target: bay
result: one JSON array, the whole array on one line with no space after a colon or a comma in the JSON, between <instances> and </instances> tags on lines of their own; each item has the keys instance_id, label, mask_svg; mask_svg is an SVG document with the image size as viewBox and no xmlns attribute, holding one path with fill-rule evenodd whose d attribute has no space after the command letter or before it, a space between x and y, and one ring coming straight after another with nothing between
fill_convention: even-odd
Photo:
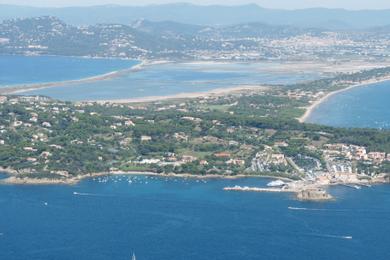
<instances>
[{"instance_id":1,"label":"bay","mask_svg":"<svg viewBox=\"0 0 390 260\"><path fill-rule=\"evenodd\" d=\"M367 128L390 129L390 81L386 81L365 86L356 87L332 96L316 107L308 118L307 122L339 127L352 127Z\"/></svg>"},{"instance_id":2,"label":"bay","mask_svg":"<svg viewBox=\"0 0 390 260\"><path fill-rule=\"evenodd\" d=\"M269 179L249 178L233 180L216 179L207 181L137 176L116 176L106 178L86 180L74 186L17 186L9 185L0 187L0 259L130 259L133 251L139 259L286 259L389 259L390 229L390 187L385 185L357 190L346 187L331 187L330 192L338 199L334 202L318 203L314 202L308 203L296 201L290 194L225 192L222 187L236 185L265 186Z\"/></svg>"}]
</instances>

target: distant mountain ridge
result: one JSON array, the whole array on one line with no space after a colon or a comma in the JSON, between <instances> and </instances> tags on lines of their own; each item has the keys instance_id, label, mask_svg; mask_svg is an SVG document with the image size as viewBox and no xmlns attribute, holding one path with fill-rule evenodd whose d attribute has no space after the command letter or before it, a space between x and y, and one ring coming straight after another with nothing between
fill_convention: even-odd
<instances>
[{"instance_id":1,"label":"distant mountain ridge","mask_svg":"<svg viewBox=\"0 0 390 260\"><path fill-rule=\"evenodd\" d=\"M235 6L212 5L206 6L179 3L177 4L154 5L144 6L127 6L109 5L85 7L43 8L23 6L7 5L0 5L0 20L15 18L24 18L42 16L55 16L69 24L76 25L88 25L102 23L108 23L129 24L140 19L146 19L152 21L169 21L188 24L207 25L228 25L246 23L264 23L274 25L289 25L299 27L314 27L330 29L358 29L390 25L390 10L369 10L353 11L341 9L332 9L318 8L295 10L266 9L254 4Z\"/></svg>"},{"instance_id":2,"label":"distant mountain ridge","mask_svg":"<svg viewBox=\"0 0 390 260\"><path fill-rule=\"evenodd\" d=\"M273 25L257 22L223 26L210 26L194 25L168 21L158 22L141 19L126 25L114 23L82 26L76 26L68 24L56 17L50 16L11 19L0 22L0 54L49 55L112 57L143 59L167 59L174 60L178 59L203 60L251 60L274 59L284 60L297 59L318 59L362 57L370 57L385 58L390 57L390 35L388 26L377 27L366 30L346 31L335 31L312 28L303 28L291 26Z\"/></svg>"}]
</instances>

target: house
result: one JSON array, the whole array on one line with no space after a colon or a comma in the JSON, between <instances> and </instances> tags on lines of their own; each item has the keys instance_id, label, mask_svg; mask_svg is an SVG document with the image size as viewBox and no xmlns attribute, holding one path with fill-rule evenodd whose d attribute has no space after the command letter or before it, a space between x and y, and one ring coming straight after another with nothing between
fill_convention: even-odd
<instances>
[{"instance_id":1,"label":"house","mask_svg":"<svg viewBox=\"0 0 390 260\"><path fill-rule=\"evenodd\" d=\"M355 147L355 154L358 159L365 160L367 159L367 152L365 148L363 147Z\"/></svg>"},{"instance_id":2,"label":"house","mask_svg":"<svg viewBox=\"0 0 390 260\"><path fill-rule=\"evenodd\" d=\"M280 147L288 147L289 146L288 143L287 143L283 141L278 141L274 143L275 146Z\"/></svg>"},{"instance_id":3,"label":"house","mask_svg":"<svg viewBox=\"0 0 390 260\"><path fill-rule=\"evenodd\" d=\"M182 161L186 163L190 163L197 160L197 158L193 156L189 155L183 155L182 157Z\"/></svg>"},{"instance_id":4,"label":"house","mask_svg":"<svg viewBox=\"0 0 390 260\"><path fill-rule=\"evenodd\" d=\"M141 138L141 142L145 142L153 140L152 139L152 137L150 136L142 135Z\"/></svg>"},{"instance_id":5,"label":"house","mask_svg":"<svg viewBox=\"0 0 390 260\"><path fill-rule=\"evenodd\" d=\"M51 124L48 122L44 122L43 121L42 126L47 128L51 128Z\"/></svg>"},{"instance_id":6,"label":"house","mask_svg":"<svg viewBox=\"0 0 390 260\"><path fill-rule=\"evenodd\" d=\"M142 164L156 164L161 162L161 160L159 159L144 159L141 161L137 163Z\"/></svg>"},{"instance_id":7,"label":"house","mask_svg":"<svg viewBox=\"0 0 390 260\"><path fill-rule=\"evenodd\" d=\"M229 165L242 166L246 165L245 164L245 160L237 159L231 159L225 162L225 163Z\"/></svg>"},{"instance_id":8,"label":"house","mask_svg":"<svg viewBox=\"0 0 390 260\"><path fill-rule=\"evenodd\" d=\"M30 118L29 121L36 123L38 122L38 118L34 116Z\"/></svg>"},{"instance_id":9,"label":"house","mask_svg":"<svg viewBox=\"0 0 390 260\"><path fill-rule=\"evenodd\" d=\"M374 161L381 162L383 162L386 158L386 153L378 152L371 152L367 154L368 158Z\"/></svg>"},{"instance_id":10,"label":"house","mask_svg":"<svg viewBox=\"0 0 390 260\"><path fill-rule=\"evenodd\" d=\"M206 160L202 160L198 163L203 166L207 166L209 164Z\"/></svg>"},{"instance_id":11,"label":"house","mask_svg":"<svg viewBox=\"0 0 390 260\"><path fill-rule=\"evenodd\" d=\"M133 121L129 120L128 119L125 123L125 126L135 126L135 123Z\"/></svg>"},{"instance_id":12,"label":"house","mask_svg":"<svg viewBox=\"0 0 390 260\"><path fill-rule=\"evenodd\" d=\"M285 155L283 154L272 154L271 157L271 162L275 164L286 164L286 162Z\"/></svg>"},{"instance_id":13,"label":"house","mask_svg":"<svg viewBox=\"0 0 390 260\"><path fill-rule=\"evenodd\" d=\"M238 146L239 144L239 142L232 140L233 141L229 141L228 145L229 143L229 146Z\"/></svg>"},{"instance_id":14,"label":"house","mask_svg":"<svg viewBox=\"0 0 390 260\"><path fill-rule=\"evenodd\" d=\"M51 156L53 155L49 152L45 151L41 153L40 157L46 158L46 159Z\"/></svg>"},{"instance_id":15,"label":"house","mask_svg":"<svg viewBox=\"0 0 390 260\"><path fill-rule=\"evenodd\" d=\"M183 133L175 133L173 137L177 140L180 141L186 141L184 142L188 141L188 136Z\"/></svg>"},{"instance_id":16,"label":"house","mask_svg":"<svg viewBox=\"0 0 390 260\"><path fill-rule=\"evenodd\" d=\"M218 158L230 158L231 156L231 154L227 152L222 152L218 153L215 153L214 156Z\"/></svg>"},{"instance_id":17,"label":"house","mask_svg":"<svg viewBox=\"0 0 390 260\"><path fill-rule=\"evenodd\" d=\"M14 127L18 127L22 125L24 123L21 121L15 121L13 124Z\"/></svg>"},{"instance_id":18,"label":"house","mask_svg":"<svg viewBox=\"0 0 390 260\"><path fill-rule=\"evenodd\" d=\"M181 118L184 120L186 120L198 123L202 122L202 119L198 118L191 117L187 116Z\"/></svg>"},{"instance_id":19,"label":"house","mask_svg":"<svg viewBox=\"0 0 390 260\"><path fill-rule=\"evenodd\" d=\"M34 152L38 150L36 149L35 149L32 147L24 147L23 150L29 152Z\"/></svg>"},{"instance_id":20,"label":"house","mask_svg":"<svg viewBox=\"0 0 390 260\"><path fill-rule=\"evenodd\" d=\"M52 144L50 145L48 146L55 149L62 149L63 147L59 145L54 144Z\"/></svg>"}]
</instances>

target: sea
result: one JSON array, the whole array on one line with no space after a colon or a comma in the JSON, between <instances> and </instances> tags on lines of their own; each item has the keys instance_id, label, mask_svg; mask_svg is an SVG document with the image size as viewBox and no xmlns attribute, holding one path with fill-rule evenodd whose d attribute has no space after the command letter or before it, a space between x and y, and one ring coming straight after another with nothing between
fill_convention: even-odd
<instances>
[{"instance_id":1,"label":"sea","mask_svg":"<svg viewBox=\"0 0 390 260\"><path fill-rule=\"evenodd\" d=\"M341 186L330 188L330 192L337 200L330 202L298 202L291 194L275 193L227 192L223 187L237 185L263 187L271 180L258 178L246 178L234 180L217 179L203 180L138 176L113 176L85 180L76 185L28 186L0 185L0 259L14 260L28 260L109 259L124 260L131 259L133 252L138 260L155 259L161 260L214 259L218 260L243 259L384 259L390 259L390 186L382 185L358 190Z\"/></svg>"},{"instance_id":2,"label":"sea","mask_svg":"<svg viewBox=\"0 0 390 260\"><path fill-rule=\"evenodd\" d=\"M358 87L336 94L332 96L316 107L308 118L307 122L339 127L354 127L367 128L390 129L390 81L387 81Z\"/></svg>"},{"instance_id":3,"label":"sea","mask_svg":"<svg viewBox=\"0 0 390 260\"><path fill-rule=\"evenodd\" d=\"M57 99L71 101L129 99L156 96L162 96L198 92L204 92L220 88L231 88L244 85L277 84L300 82L327 76L316 70L302 70L288 71L281 69L278 63L263 62L255 63L214 63L210 62L194 63L170 63L150 65L141 70L127 70L139 64L139 61L108 59L95 59L41 56L37 57L11 56L0 56L0 66L7 68L0 71L0 87L10 85L21 85L35 83L57 82L81 79L96 76L114 71L123 71L114 77L104 80L68 84L21 93L27 95L40 95L47 96Z\"/></svg>"}]
</instances>

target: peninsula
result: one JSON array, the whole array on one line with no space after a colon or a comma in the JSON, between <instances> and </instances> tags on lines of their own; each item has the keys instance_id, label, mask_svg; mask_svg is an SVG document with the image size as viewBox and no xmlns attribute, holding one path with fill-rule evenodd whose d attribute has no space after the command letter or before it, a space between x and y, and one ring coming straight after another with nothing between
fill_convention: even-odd
<instances>
[{"instance_id":1,"label":"peninsula","mask_svg":"<svg viewBox=\"0 0 390 260\"><path fill-rule=\"evenodd\" d=\"M316 98L371 80L383 80L390 76L390 68L381 68L350 74L343 74L331 78L284 86L243 88L232 91L188 97L182 96L145 102L65 102L37 96L0 96L0 169L9 175L2 183L27 184L49 184L53 183L72 184L89 177L111 174L149 174L165 176L199 177L203 178L220 177L264 176L277 178L282 177L293 180L279 190L296 193L302 199L321 194L322 198L330 198L318 191L324 189L329 185L343 184L352 185L367 185L388 182L390 170L390 132L385 130L365 129L344 129L303 123L296 120Z\"/></svg>"}]
</instances>

